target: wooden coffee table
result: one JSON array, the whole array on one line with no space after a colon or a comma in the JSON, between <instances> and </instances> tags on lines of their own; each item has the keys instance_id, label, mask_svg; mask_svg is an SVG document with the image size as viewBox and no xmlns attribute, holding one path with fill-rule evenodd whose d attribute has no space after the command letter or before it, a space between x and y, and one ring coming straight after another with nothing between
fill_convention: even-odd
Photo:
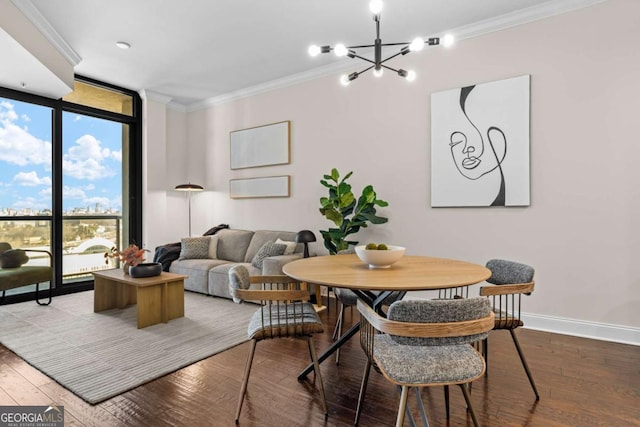
<instances>
[{"instance_id":1,"label":"wooden coffee table","mask_svg":"<svg viewBox=\"0 0 640 427\"><path fill-rule=\"evenodd\" d=\"M137 328L141 328L160 323L166 323L170 320L184 316L184 280L187 276L164 272L158 276L142 278L133 278L124 273L122 269L113 269L94 272L94 313L115 308L123 309L128 306L137 304Z\"/></svg>"}]
</instances>

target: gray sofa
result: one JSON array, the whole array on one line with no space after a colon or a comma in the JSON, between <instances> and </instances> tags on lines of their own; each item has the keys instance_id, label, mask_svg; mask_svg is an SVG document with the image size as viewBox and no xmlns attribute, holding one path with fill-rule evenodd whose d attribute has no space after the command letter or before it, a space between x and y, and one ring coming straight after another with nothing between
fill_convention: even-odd
<instances>
[{"instance_id":1,"label":"gray sofa","mask_svg":"<svg viewBox=\"0 0 640 427\"><path fill-rule=\"evenodd\" d=\"M213 237L217 237L217 258L189 259L179 259L172 262L169 271L173 273L181 274L189 276L184 283L185 289L201 293L230 299L228 271L235 265L244 265L249 271L250 275L274 275L283 274L282 267L288 262L302 258L303 254L303 244L297 244L293 254L267 257L263 261L262 270L251 265L254 257L265 243L279 239L290 242L295 242L296 232L260 230L256 231L229 229L222 229Z\"/></svg>"}]
</instances>

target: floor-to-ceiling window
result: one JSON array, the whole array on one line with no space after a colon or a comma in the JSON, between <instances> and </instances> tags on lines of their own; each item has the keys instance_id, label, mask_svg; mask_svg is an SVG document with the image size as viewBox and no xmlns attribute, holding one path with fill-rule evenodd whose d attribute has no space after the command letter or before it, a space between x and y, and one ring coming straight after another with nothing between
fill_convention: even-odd
<instances>
[{"instance_id":1,"label":"floor-to-ceiling window","mask_svg":"<svg viewBox=\"0 0 640 427\"><path fill-rule=\"evenodd\" d=\"M0 241L7 241L15 248L34 248L50 250L54 257L56 293L91 287L91 272L108 267L103 254L112 247L122 248L132 242L141 243L141 102L137 93L84 78L78 77L73 92L58 101L0 88ZM7 298L15 301L31 298L34 288L26 287L13 290ZM28 263L35 264L46 262L46 258L32 257Z\"/></svg>"}]
</instances>

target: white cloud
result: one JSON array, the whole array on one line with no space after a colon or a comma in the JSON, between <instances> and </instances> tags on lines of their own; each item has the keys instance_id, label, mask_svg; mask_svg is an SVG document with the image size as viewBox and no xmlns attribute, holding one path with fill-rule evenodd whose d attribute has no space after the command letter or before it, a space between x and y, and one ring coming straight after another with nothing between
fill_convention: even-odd
<instances>
[{"instance_id":1,"label":"white cloud","mask_svg":"<svg viewBox=\"0 0 640 427\"><path fill-rule=\"evenodd\" d=\"M80 179L95 180L115 176L116 174L113 170L104 164L104 160L110 158L112 154L111 150L107 148L103 148L100 141L93 136L87 134L79 138L74 146L69 149L67 153L63 155L63 171L65 175Z\"/></svg>"},{"instance_id":2,"label":"white cloud","mask_svg":"<svg viewBox=\"0 0 640 427\"><path fill-rule=\"evenodd\" d=\"M23 121L26 122L31 122L31 118L26 114L23 114L20 116Z\"/></svg>"},{"instance_id":3,"label":"white cloud","mask_svg":"<svg viewBox=\"0 0 640 427\"><path fill-rule=\"evenodd\" d=\"M6 101L2 101L0 104L0 122L6 122L4 121L12 122L16 121L18 117L16 112L15 112L14 107L10 102Z\"/></svg>"},{"instance_id":4,"label":"white cloud","mask_svg":"<svg viewBox=\"0 0 640 427\"><path fill-rule=\"evenodd\" d=\"M36 186L45 185L50 187L52 183L51 178L46 176L41 178L37 176L37 172L32 171L30 172L20 172L14 176L14 180L18 185L27 186Z\"/></svg>"},{"instance_id":5,"label":"white cloud","mask_svg":"<svg viewBox=\"0 0 640 427\"><path fill-rule=\"evenodd\" d=\"M52 146L50 141L43 141L30 134L27 129L19 127L14 123L18 120L18 116L14 109L13 105L6 101L0 102L0 161L7 162L18 166L35 165L42 165L50 167L51 163L51 158Z\"/></svg>"},{"instance_id":6,"label":"white cloud","mask_svg":"<svg viewBox=\"0 0 640 427\"><path fill-rule=\"evenodd\" d=\"M67 186L63 186L63 197L66 199L77 199L82 200L86 199L86 193L80 188Z\"/></svg>"}]
</instances>

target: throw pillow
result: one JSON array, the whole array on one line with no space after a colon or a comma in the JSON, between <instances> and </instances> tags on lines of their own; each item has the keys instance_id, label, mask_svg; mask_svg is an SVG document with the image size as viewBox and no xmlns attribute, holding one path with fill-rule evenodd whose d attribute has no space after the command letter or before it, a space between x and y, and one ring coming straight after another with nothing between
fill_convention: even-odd
<instances>
[{"instance_id":1,"label":"throw pillow","mask_svg":"<svg viewBox=\"0 0 640 427\"><path fill-rule=\"evenodd\" d=\"M210 236L205 236L203 237L197 237L181 238L181 250L179 258L180 260L191 259L205 259L209 257L209 250Z\"/></svg>"},{"instance_id":2,"label":"throw pillow","mask_svg":"<svg viewBox=\"0 0 640 427\"><path fill-rule=\"evenodd\" d=\"M10 249L0 253L0 268L17 268L24 264L28 262L29 258L23 250L15 249Z\"/></svg>"},{"instance_id":3,"label":"throw pillow","mask_svg":"<svg viewBox=\"0 0 640 427\"><path fill-rule=\"evenodd\" d=\"M213 259L217 259L217 248L219 237L220 236L214 235L209 235L210 242L209 243L208 258Z\"/></svg>"},{"instance_id":4,"label":"throw pillow","mask_svg":"<svg viewBox=\"0 0 640 427\"><path fill-rule=\"evenodd\" d=\"M279 244L274 243L276 242L269 241L264 244L258 251L252 260L252 265L257 268L262 269L264 259L268 257L273 256L283 255L287 245Z\"/></svg>"},{"instance_id":5,"label":"throw pillow","mask_svg":"<svg viewBox=\"0 0 640 427\"><path fill-rule=\"evenodd\" d=\"M297 245L297 243L292 241L284 241L279 238L278 238L275 243L278 244L283 244L287 246L283 255L289 255L294 253Z\"/></svg>"},{"instance_id":6,"label":"throw pillow","mask_svg":"<svg viewBox=\"0 0 640 427\"><path fill-rule=\"evenodd\" d=\"M11 245L7 242L0 242L0 253L4 252L7 250L12 249Z\"/></svg>"}]
</instances>

